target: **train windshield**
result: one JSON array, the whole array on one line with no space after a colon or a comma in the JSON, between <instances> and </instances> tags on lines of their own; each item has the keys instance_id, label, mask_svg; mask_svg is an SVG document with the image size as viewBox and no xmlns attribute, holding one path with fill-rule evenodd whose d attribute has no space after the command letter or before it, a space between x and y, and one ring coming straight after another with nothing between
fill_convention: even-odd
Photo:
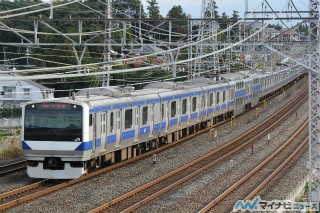
<instances>
[{"instance_id":1,"label":"train windshield","mask_svg":"<svg viewBox=\"0 0 320 213\"><path fill-rule=\"evenodd\" d=\"M82 107L78 105L71 104L51 103L41 103L39 104L30 104L25 107L24 128L24 140L43 141L82 141Z\"/></svg>"}]
</instances>

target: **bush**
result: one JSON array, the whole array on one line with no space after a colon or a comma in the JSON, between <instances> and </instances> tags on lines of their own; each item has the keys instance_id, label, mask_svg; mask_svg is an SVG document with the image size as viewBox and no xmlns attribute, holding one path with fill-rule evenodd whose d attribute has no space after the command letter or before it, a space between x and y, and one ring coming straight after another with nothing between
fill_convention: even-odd
<instances>
[{"instance_id":1,"label":"bush","mask_svg":"<svg viewBox=\"0 0 320 213\"><path fill-rule=\"evenodd\" d=\"M12 118L21 117L22 113L22 109L20 108L3 108L5 109L1 109L1 116L7 118L14 117Z\"/></svg>"},{"instance_id":2,"label":"bush","mask_svg":"<svg viewBox=\"0 0 320 213\"><path fill-rule=\"evenodd\" d=\"M7 160L15 158L18 158L23 156L21 145L21 137L16 137L12 138L8 139L10 140L4 141L1 139L0 143L2 143L3 149L0 150L0 159L3 160Z\"/></svg>"}]
</instances>

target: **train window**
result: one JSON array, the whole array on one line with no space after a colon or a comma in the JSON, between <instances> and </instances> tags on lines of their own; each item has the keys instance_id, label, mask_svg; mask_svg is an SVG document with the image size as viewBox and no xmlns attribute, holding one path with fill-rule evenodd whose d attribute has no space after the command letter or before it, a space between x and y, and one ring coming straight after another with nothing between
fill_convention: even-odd
<instances>
[{"instance_id":1,"label":"train window","mask_svg":"<svg viewBox=\"0 0 320 213\"><path fill-rule=\"evenodd\" d=\"M209 96L210 106L214 105L213 104L213 100L214 102L213 98L213 94L212 92Z\"/></svg>"},{"instance_id":2,"label":"train window","mask_svg":"<svg viewBox=\"0 0 320 213\"><path fill-rule=\"evenodd\" d=\"M226 91L224 89L223 94L223 103L225 103L226 99Z\"/></svg>"},{"instance_id":3,"label":"train window","mask_svg":"<svg viewBox=\"0 0 320 213\"><path fill-rule=\"evenodd\" d=\"M165 112L165 106L166 105L162 104L162 113L161 111L162 116L162 120L164 120L165 116L164 118Z\"/></svg>"},{"instance_id":4,"label":"train window","mask_svg":"<svg viewBox=\"0 0 320 213\"><path fill-rule=\"evenodd\" d=\"M171 104L171 118L175 117L176 115L176 101L173 101Z\"/></svg>"},{"instance_id":5,"label":"train window","mask_svg":"<svg viewBox=\"0 0 320 213\"><path fill-rule=\"evenodd\" d=\"M233 99L234 99L235 91L233 87L230 91L230 100Z\"/></svg>"},{"instance_id":6,"label":"train window","mask_svg":"<svg viewBox=\"0 0 320 213\"><path fill-rule=\"evenodd\" d=\"M93 117L91 113L89 116L89 126L92 126L93 122L93 118L91 117Z\"/></svg>"},{"instance_id":7,"label":"train window","mask_svg":"<svg viewBox=\"0 0 320 213\"><path fill-rule=\"evenodd\" d=\"M244 82L237 82L236 85L236 90L243 89L244 87Z\"/></svg>"},{"instance_id":8,"label":"train window","mask_svg":"<svg viewBox=\"0 0 320 213\"><path fill-rule=\"evenodd\" d=\"M197 106L196 103L196 97L193 97L192 102L192 110L193 112L196 111Z\"/></svg>"},{"instance_id":9,"label":"train window","mask_svg":"<svg viewBox=\"0 0 320 213\"><path fill-rule=\"evenodd\" d=\"M142 113L142 125L146 125L148 120L148 108L146 105L144 108L143 106Z\"/></svg>"},{"instance_id":10,"label":"train window","mask_svg":"<svg viewBox=\"0 0 320 213\"><path fill-rule=\"evenodd\" d=\"M113 132L114 130L114 114L112 111L110 114L110 132Z\"/></svg>"},{"instance_id":11,"label":"train window","mask_svg":"<svg viewBox=\"0 0 320 213\"><path fill-rule=\"evenodd\" d=\"M204 109L206 104L206 101L205 96L204 94L201 98L201 108Z\"/></svg>"},{"instance_id":12,"label":"train window","mask_svg":"<svg viewBox=\"0 0 320 213\"><path fill-rule=\"evenodd\" d=\"M217 92L216 95L216 104L219 104L220 100L220 92Z\"/></svg>"},{"instance_id":13,"label":"train window","mask_svg":"<svg viewBox=\"0 0 320 213\"><path fill-rule=\"evenodd\" d=\"M132 118L133 116L132 109L129 109L125 111L125 129L132 128L132 123L133 119Z\"/></svg>"},{"instance_id":14,"label":"train window","mask_svg":"<svg viewBox=\"0 0 320 213\"><path fill-rule=\"evenodd\" d=\"M184 99L182 102L182 114L186 114L187 112L187 99Z\"/></svg>"},{"instance_id":15,"label":"train window","mask_svg":"<svg viewBox=\"0 0 320 213\"><path fill-rule=\"evenodd\" d=\"M248 85L246 85L246 94L250 94L250 86Z\"/></svg>"}]
</instances>

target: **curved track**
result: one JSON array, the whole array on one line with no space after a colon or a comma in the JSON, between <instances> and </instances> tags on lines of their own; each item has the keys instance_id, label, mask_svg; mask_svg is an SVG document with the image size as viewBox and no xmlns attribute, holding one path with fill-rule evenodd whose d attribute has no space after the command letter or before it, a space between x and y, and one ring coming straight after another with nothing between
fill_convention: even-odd
<instances>
[{"instance_id":1,"label":"curved track","mask_svg":"<svg viewBox=\"0 0 320 213\"><path fill-rule=\"evenodd\" d=\"M232 211L230 204L235 204L242 196L246 200L250 200L269 182L301 151L305 149L308 143L308 122L306 121L301 127L294 135L275 152L246 175L222 193L216 198L206 206L198 212L222 212L228 210L228 212ZM271 175L269 171L273 171Z\"/></svg>"},{"instance_id":2,"label":"curved track","mask_svg":"<svg viewBox=\"0 0 320 213\"><path fill-rule=\"evenodd\" d=\"M26 169L26 161L24 160L17 162L1 166L0 167L0 176L6 175L12 173L25 169Z\"/></svg>"},{"instance_id":3,"label":"curved track","mask_svg":"<svg viewBox=\"0 0 320 213\"><path fill-rule=\"evenodd\" d=\"M257 127L247 132L221 147L194 161L164 176L153 181L134 190L99 207L90 212L120 212L122 211L127 212L135 210L144 204L163 194L177 186L189 180L199 174L211 168L221 161L249 145L263 136L268 132L277 126L290 115L295 112L298 107L303 104L307 95L307 90L304 90L299 96L288 104L267 120L258 125Z\"/></svg>"},{"instance_id":4,"label":"curved track","mask_svg":"<svg viewBox=\"0 0 320 213\"><path fill-rule=\"evenodd\" d=\"M30 201L45 195L64 188L84 181L92 178L106 172L123 166L161 151L169 148L189 139L190 139L196 135L206 132L211 128L216 127L215 126L202 130L193 135L185 137L179 141L173 143L155 150L149 152L132 159L107 167L91 173L78 179L68 181L61 184L57 184L53 186L49 184L45 181L44 183L41 182L28 186L9 192L0 195L1 200L0 211L19 205L24 202ZM233 144L240 139L235 139L235 140L216 150L212 154L221 152L225 150L224 152L231 152L228 150L226 148L230 149L232 143ZM204 163L200 163L201 159L199 159L199 163L193 162L180 169L181 171L186 169L186 168L196 164L200 167L202 167ZM253 138L247 144L256 139L259 139L256 137L256 133L262 130L255 130L256 132L252 132L251 134ZM271 124L264 122L259 126L264 125L260 128L265 129ZM242 140L247 141L250 133L246 133L248 134L243 135ZM288 106L285 109L281 110L283 112L288 111L294 107L286 105ZM293 105L297 105L300 101L294 100L292 102ZM217 124L220 125L230 120L226 120ZM306 89L303 94L306 98ZM41 187L46 187L45 189L41 190L40 186ZM17 194L22 194L18 197L15 197ZM276 115L271 117L275 119ZM239 144L243 143L243 141L237 143ZM28 192L29 195L26 195L26 191ZM246 146L244 143L242 147ZM208 157L207 155L202 158ZM271 123L275 123L273 120ZM32 190L28 189L32 187ZM8 197L12 197L9 200Z\"/></svg>"}]
</instances>

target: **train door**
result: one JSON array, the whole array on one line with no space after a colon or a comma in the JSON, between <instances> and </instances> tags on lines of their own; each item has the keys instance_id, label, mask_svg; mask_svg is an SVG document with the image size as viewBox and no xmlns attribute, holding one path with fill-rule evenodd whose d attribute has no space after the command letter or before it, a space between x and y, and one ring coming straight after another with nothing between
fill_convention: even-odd
<instances>
[{"instance_id":1,"label":"train door","mask_svg":"<svg viewBox=\"0 0 320 213\"><path fill-rule=\"evenodd\" d=\"M165 102L167 103L163 103L162 106L162 122L166 123L165 124L165 132L168 132L169 122L168 107L169 102Z\"/></svg>"},{"instance_id":2,"label":"train door","mask_svg":"<svg viewBox=\"0 0 320 213\"><path fill-rule=\"evenodd\" d=\"M187 100L187 108L188 122L187 124L189 125L191 120L191 114L192 104L191 106L192 101L191 97L188 97Z\"/></svg>"},{"instance_id":3,"label":"train door","mask_svg":"<svg viewBox=\"0 0 320 213\"><path fill-rule=\"evenodd\" d=\"M92 124L93 132L92 130L93 136L92 151L92 156L96 155L95 154L97 139L97 131L96 118L96 114L94 114L96 113L92 114Z\"/></svg>"},{"instance_id":4,"label":"train door","mask_svg":"<svg viewBox=\"0 0 320 213\"><path fill-rule=\"evenodd\" d=\"M139 126L140 111L140 107L136 107L134 110L135 114L134 115L135 119L134 126L135 131L134 140L136 143L139 139L139 128L140 124Z\"/></svg>"},{"instance_id":5,"label":"train door","mask_svg":"<svg viewBox=\"0 0 320 213\"><path fill-rule=\"evenodd\" d=\"M200 117L202 117L202 120L207 116L207 112L206 108L207 110L206 105L207 105L206 102L206 95L208 94L203 94L202 96L201 94L201 99L200 108L201 106L200 113Z\"/></svg>"},{"instance_id":6,"label":"train door","mask_svg":"<svg viewBox=\"0 0 320 213\"><path fill-rule=\"evenodd\" d=\"M180 107L181 101L181 99L178 99L174 102L176 102L175 113L174 112L175 116L173 117L177 118L177 127L180 126L180 121L181 113L180 109L181 111L181 105ZM173 110L175 109L170 109Z\"/></svg>"},{"instance_id":7,"label":"train door","mask_svg":"<svg viewBox=\"0 0 320 213\"><path fill-rule=\"evenodd\" d=\"M115 147L118 148L116 147L120 147L121 135L121 117L122 113L121 110L116 110L115 113L116 117L115 119L116 123L115 121L116 135L116 143Z\"/></svg>"},{"instance_id":8,"label":"train door","mask_svg":"<svg viewBox=\"0 0 320 213\"><path fill-rule=\"evenodd\" d=\"M150 128L149 137L153 137L154 125L154 104L153 104L149 107L150 121L149 125L150 123Z\"/></svg>"},{"instance_id":9,"label":"train door","mask_svg":"<svg viewBox=\"0 0 320 213\"><path fill-rule=\"evenodd\" d=\"M103 112L101 115L101 128L100 126L101 130L101 146L100 151L105 151L106 149L106 131L107 133L106 128L107 128L106 121L106 112Z\"/></svg>"}]
</instances>

